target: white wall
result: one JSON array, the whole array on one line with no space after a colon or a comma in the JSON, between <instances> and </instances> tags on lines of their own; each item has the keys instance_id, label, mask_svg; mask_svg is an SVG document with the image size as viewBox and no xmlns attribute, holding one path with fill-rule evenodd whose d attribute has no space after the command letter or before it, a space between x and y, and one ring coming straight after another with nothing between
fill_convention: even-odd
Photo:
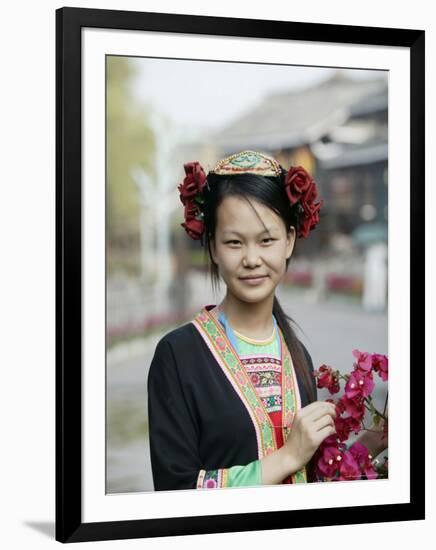
<instances>
[{"instance_id":1,"label":"white wall","mask_svg":"<svg viewBox=\"0 0 436 550\"><path fill-rule=\"evenodd\" d=\"M55 136L55 9L65 4L48 0L44 3L24 1L3 4L1 42L1 150L0 247L1 275L0 290L1 332L1 372L4 377L0 386L1 428L0 465L1 478L0 489L2 507L0 537L1 546L9 550L19 547L37 549L54 547L54 463L55 305L55 204L54 200ZM399 3L370 0L363 2L325 1L285 2L277 0L227 1L196 2L192 0L107 1L103 3L75 0L71 6L302 21L343 24L425 29L427 33L427 182L433 181L430 163L430 125L434 120L434 109L428 98L434 93L434 34L436 22L430 15L432 3L425 0ZM396 548L409 548L418 544L418 538L431 534L434 518L434 498L428 500L426 521L269 531L156 539L106 542L105 548L143 547L146 543L148 548L203 548L205 544L212 546L247 544L253 548L277 546L308 548L345 543L353 544L355 550L376 544L387 544ZM427 497L434 488L434 478L430 466L435 455L434 440L430 440L430 416L435 406L427 396ZM428 213L427 250L434 249L435 224L430 225ZM433 357L436 350L430 340L432 319L427 320L428 357ZM426 388L428 395L436 380L429 360ZM427 287L428 312L434 311L434 290ZM434 257L432 266L429 261L427 282L434 278ZM434 198L434 192L428 185L427 207Z\"/></svg>"}]
</instances>

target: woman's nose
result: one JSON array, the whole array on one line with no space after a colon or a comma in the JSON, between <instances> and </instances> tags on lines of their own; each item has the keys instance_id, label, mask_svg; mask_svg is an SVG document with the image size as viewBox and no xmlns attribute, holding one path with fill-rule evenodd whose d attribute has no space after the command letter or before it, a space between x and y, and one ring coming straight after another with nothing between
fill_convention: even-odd
<instances>
[{"instance_id":1,"label":"woman's nose","mask_svg":"<svg viewBox=\"0 0 436 550\"><path fill-rule=\"evenodd\" d=\"M256 247L247 247L245 256L243 260L243 265L246 267L254 267L260 264L261 260L257 250Z\"/></svg>"}]
</instances>

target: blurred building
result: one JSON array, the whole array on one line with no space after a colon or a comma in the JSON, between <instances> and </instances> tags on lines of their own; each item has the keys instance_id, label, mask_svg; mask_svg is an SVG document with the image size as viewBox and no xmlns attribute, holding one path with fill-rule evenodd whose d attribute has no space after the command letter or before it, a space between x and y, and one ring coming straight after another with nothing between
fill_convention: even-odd
<instances>
[{"instance_id":1,"label":"blurred building","mask_svg":"<svg viewBox=\"0 0 436 550\"><path fill-rule=\"evenodd\" d=\"M285 168L291 165L302 165L314 176L324 203L321 215L323 231L316 232L305 244L304 251L307 256L330 247L333 239L342 234L350 236L357 227L368 222L387 223L388 103L387 79L384 75L377 79L365 80L352 80L339 70L330 79L302 90L283 92L266 97L262 103L239 118L210 139L215 146L217 158L245 149L259 150L276 157Z\"/></svg>"}]
</instances>

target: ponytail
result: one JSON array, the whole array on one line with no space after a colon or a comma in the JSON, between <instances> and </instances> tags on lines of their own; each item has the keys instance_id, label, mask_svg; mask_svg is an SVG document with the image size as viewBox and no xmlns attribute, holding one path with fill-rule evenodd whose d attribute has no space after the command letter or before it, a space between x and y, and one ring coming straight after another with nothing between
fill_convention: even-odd
<instances>
[{"instance_id":1,"label":"ponytail","mask_svg":"<svg viewBox=\"0 0 436 550\"><path fill-rule=\"evenodd\" d=\"M293 363L297 376L301 379L310 403L317 400L317 392L315 379L312 374L313 370L313 364L309 354L302 343L299 340L289 322L296 324L292 318L285 314L276 296L274 296L273 309L273 313L282 332L287 346L291 355ZM314 457L312 457L306 465L305 464L308 482L317 482L316 467Z\"/></svg>"},{"instance_id":2,"label":"ponytail","mask_svg":"<svg viewBox=\"0 0 436 550\"><path fill-rule=\"evenodd\" d=\"M284 312L276 296L274 296L273 309L273 313L282 332L287 346L292 358L293 364L298 378L302 381L309 403L313 402L317 399L316 390L312 373L313 371L313 365L307 352L298 338L290 324L289 321L295 324L295 321Z\"/></svg>"}]
</instances>

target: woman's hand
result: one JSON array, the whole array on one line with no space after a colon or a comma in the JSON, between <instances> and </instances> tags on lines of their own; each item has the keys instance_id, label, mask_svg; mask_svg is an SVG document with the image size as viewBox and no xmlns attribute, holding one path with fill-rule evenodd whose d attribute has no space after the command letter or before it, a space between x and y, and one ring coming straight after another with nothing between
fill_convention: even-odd
<instances>
[{"instance_id":1,"label":"woman's hand","mask_svg":"<svg viewBox=\"0 0 436 550\"><path fill-rule=\"evenodd\" d=\"M382 417L377 424L373 423L369 430L370 435L372 438L373 452L373 456L376 456L380 453L384 451L388 448L388 432L385 428L386 421ZM386 413L387 416L387 410Z\"/></svg>"},{"instance_id":2,"label":"woman's hand","mask_svg":"<svg viewBox=\"0 0 436 550\"><path fill-rule=\"evenodd\" d=\"M336 408L334 404L322 401L316 401L300 409L295 416L289 436L284 444L283 449L290 468L290 474L297 471L307 464L325 438L335 433L334 419L336 416Z\"/></svg>"}]
</instances>

